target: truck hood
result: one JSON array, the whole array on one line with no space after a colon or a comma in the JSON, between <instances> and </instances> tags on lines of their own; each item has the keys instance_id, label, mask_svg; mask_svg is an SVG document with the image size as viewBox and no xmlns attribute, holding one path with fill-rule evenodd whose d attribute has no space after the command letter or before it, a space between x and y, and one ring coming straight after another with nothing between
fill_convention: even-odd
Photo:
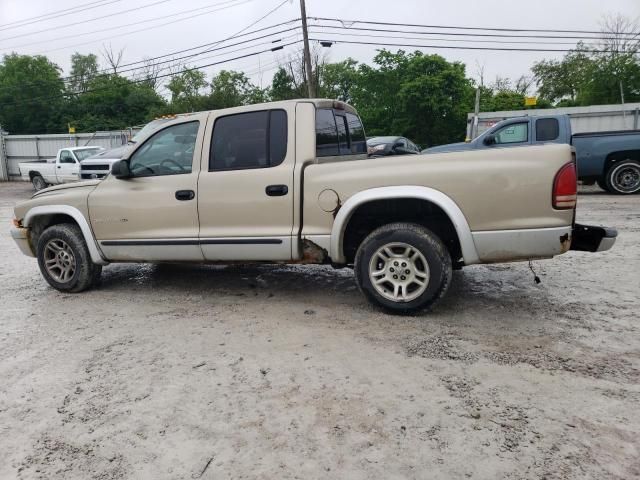
<instances>
[{"instance_id":1,"label":"truck hood","mask_svg":"<svg viewBox=\"0 0 640 480\"><path fill-rule=\"evenodd\" d=\"M432 147L422 151L421 153L426 154L439 153L443 153L455 151L464 151L473 149L472 143L464 142L459 142Z\"/></svg>"},{"instance_id":2,"label":"truck hood","mask_svg":"<svg viewBox=\"0 0 640 480\"><path fill-rule=\"evenodd\" d=\"M80 162L83 164L97 164L104 163L104 161L113 161L122 159L125 154L134 146L128 144L105 151L101 152L86 159Z\"/></svg>"},{"instance_id":3,"label":"truck hood","mask_svg":"<svg viewBox=\"0 0 640 480\"><path fill-rule=\"evenodd\" d=\"M54 186L49 187L41 190L35 193L31 198L36 198L47 193L58 192L62 190L68 190L76 188L89 187L93 187L99 184L101 180L96 179L94 180L89 180L70 183L62 184Z\"/></svg>"}]
</instances>

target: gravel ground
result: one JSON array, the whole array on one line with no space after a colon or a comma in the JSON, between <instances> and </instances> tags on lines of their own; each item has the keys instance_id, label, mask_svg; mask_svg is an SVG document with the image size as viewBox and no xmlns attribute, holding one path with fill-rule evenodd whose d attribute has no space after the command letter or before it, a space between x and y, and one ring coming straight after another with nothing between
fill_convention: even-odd
<instances>
[{"instance_id":1,"label":"gravel ground","mask_svg":"<svg viewBox=\"0 0 640 480\"><path fill-rule=\"evenodd\" d=\"M620 233L615 249L601 254L572 253L534 265L543 282L536 286L526 263L471 267L456 273L448 297L430 314L410 318L385 315L368 306L355 287L352 272L322 267L249 266L244 267L117 265L105 268L101 288L78 295L59 294L42 281L35 260L20 255L6 227L0 228L0 400L0 478L113 479L129 478L396 479L406 478L551 479L640 479L640 196L614 197L590 187L581 190L578 220L618 226ZM13 204L31 195L28 184L0 184L0 225L9 226Z\"/></svg>"}]
</instances>

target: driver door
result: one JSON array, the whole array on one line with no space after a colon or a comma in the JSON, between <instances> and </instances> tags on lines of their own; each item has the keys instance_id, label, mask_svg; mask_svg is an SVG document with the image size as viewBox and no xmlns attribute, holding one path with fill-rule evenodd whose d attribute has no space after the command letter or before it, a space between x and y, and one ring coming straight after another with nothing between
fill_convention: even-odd
<instances>
[{"instance_id":1,"label":"driver door","mask_svg":"<svg viewBox=\"0 0 640 480\"><path fill-rule=\"evenodd\" d=\"M67 183L77 181L79 178L78 174L79 172L79 164L75 156L71 150L62 150L60 153L60 157L56 166L56 176L59 183Z\"/></svg>"},{"instance_id":2,"label":"driver door","mask_svg":"<svg viewBox=\"0 0 640 480\"><path fill-rule=\"evenodd\" d=\"M197 204L197 187L203 137L208 114L196 114L168 123L133 150L128 159L131 178L117 179L112 174L99 184L89 197L89 208L91 223L96 237L104 254L109 260L132 261L196 261L204 260L198 239L199 227Z\"/></svg>"}]
</instances>

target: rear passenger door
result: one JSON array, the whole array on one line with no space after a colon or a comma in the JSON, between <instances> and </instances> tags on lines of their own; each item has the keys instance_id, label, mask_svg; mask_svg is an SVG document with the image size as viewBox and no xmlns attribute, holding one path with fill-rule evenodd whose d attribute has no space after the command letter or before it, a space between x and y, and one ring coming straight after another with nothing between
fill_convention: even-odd
<instances>
[{"instance_id":1,"label":"rear passenger door","mask_svg":"<svg viewBox=\"0 0 640 480\"><path fill-rule=\"evenodd\" d=\"M200 226L200 244L206 260L290 260L292 256L293 206L293 168L295 161L295 110L278 109L244 112L226 115L212 112L208 124L208 133L203 152L202 168L198 183L198 207Z\"/></svg>"},{"instance_id":2,"label":"rear passenger door","mask_svg":"<svg viewBox=\"0 0 640 480\"><path fill-rule=\"evenodd\" d=\"M560 127L558 118L550 117L540 117L535 119L535 138L534 143L560 143Z\"/></svg>"}]
</instances>

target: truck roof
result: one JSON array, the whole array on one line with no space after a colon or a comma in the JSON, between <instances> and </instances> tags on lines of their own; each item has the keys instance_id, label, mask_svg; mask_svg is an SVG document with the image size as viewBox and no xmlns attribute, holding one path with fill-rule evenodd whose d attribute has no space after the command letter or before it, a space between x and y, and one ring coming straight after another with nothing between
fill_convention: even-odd
<instances>
[{"instance_id":1,"label":"truck roof","mask_svg":"<svg viewBox=\"0 0 640 480\"><path fill-rule=\"evenodd\" d=\"M318 98L314 99L301 98L299 99L295 99L257 104L248 105L223 109L211 110L210 111L222 112L230 114L251 111L255 111L263 109L273 109L278 107L282 107L294 105L298 103L313 103L318 108L334 108L351 113L356 114L355 108L348 104L338 100ZM181 114L182 117L190 114ZM200 114L204 112L196 112Z\"/></svg>"}]
</instances>

